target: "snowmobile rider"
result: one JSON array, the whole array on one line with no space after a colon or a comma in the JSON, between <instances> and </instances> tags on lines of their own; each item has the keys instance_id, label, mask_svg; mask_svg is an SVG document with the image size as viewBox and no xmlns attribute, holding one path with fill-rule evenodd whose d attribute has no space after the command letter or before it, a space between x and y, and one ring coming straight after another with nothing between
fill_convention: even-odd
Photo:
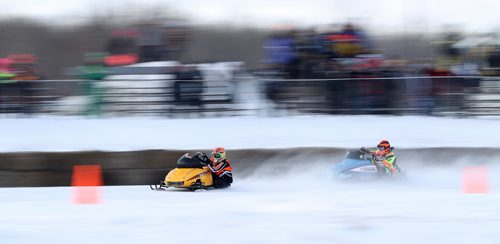
<instances>
[{"instance_id":1,"label":"snowmobile rider","mask_svg":"<svg viewBox=\"0 0 500 244\"><path fill-rule=\"evenodd\" d=\"M211 154L214 157L210 158L204 153L198 152L193 155L193 157L199 160L203 163L207 165L212 172L213 180L213 186L216 188L225 188L230 186L233 181L232 176L232 168L226 154L225 149L221 147L218 147L213 150Z\"/></svg>"},{"instance_id":2,"label":"snowmobile rider","mask_svg":"<svg viewBox=\"0 0 500 244\"><path fill-rule=\"evenodd\" d=\"M383 140L376 146L378 147L374 150L369 150L363 147L359 150L363 153L369 154L381 159L383 166L384 166L386 175L398 175L400 171L400 170L396 163L396 157L390 144L388 140Z\"/></svg>"}]
</instances>

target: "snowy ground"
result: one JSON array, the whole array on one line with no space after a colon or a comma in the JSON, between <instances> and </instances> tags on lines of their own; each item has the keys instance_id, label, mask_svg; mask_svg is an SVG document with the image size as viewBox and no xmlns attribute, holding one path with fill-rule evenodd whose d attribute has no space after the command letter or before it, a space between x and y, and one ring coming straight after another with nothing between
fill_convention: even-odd
<instances>
[{"instance_id":1,"label":"snowy ground","mask_svg":"<svg viewBox=\"0 0 500 244\"><path fill-rule=\"evenodd\" d=\"M489 194L465 194L461 192L460 171L449 168L426 169L423 175L410 174L409 180L397 183L380 182L374 183L344 184L332 182L321 166L307 171L298 171L272 178L255 176L237 180L230 189L222 190L187 192L180 191L162 192L151 191L147 186L105 187L101 189L102 203L93 205L78 205L72 203L72 189L67 187L43 188L0 188L0 207L2 211L0 225L0 243L231 243L417 243L498 243L500 236L499 181L494 179Z\"/></svg>"},{"instance_id":2,"label":"snowy ground","mask_svg":"<svg viewBox=\"0 0 500 244\"><path fill-rule=\"evenodd\" d=\"M389 139L396 148L429 147L500 147L500 119L465 119L400 116L299 116L295 117L261 118L247 117L240 117L213 119L175 119L141 118L86 119L67 117L50 117L19 119L4 118L0 120L1 135L0 150L4 152L21 151L63 151L96 150L124 151L146 149L208 149L217 146L224 146L229 149L260 148L319 147L358 147L362 145L373 145L382 139Z\"/></svg>"},{"instance_id":3,"label":"snowy ground","mask_svg":"<svg viewBox=\"0 0 500 244\"><path fill-rule=\"evenodd\" d=\"M499 243L500 215L499 168L493 163L500 161L492 158L490 166L490 192L486 194L463 194L461 187L461 167L448 165L437 168L419 168L420 164L406 164L416 168L405 168L409 173L408 181L394 183L384 182L372 183L342 184L333 182L327 175L332 164L319 162L310 167L290 170L286 175L278 172L258 174L239 178L235 170L235 182L229 190L182 192L153 192L146 186L102 187L102 203L94 205L78 205L72 203L73 188L65 187L43 188L0 188L0 243L261 243ZM229 148L245 148L328 147L355 147L374 144L384 138L391 140L394 146L401 148L426 147L500 147L500 121L495 119L467 119L377 116L303 116L288 118L257 118L245 117L218 119L190 119L186 120L141 118L99 119L57 118L13 119L5 118L0 120L1 135L0 150L4 152L17 151L133 150L142 149L203 149L220 145Z\"/></svg>"}]
</instances>

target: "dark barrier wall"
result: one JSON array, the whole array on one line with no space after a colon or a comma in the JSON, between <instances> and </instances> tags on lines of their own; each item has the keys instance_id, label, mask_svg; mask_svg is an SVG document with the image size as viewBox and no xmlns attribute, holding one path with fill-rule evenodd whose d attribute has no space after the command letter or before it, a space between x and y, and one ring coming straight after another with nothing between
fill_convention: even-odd
<instances>
[{"instance_id":1,"label":"dark barrier wall","mask_svg":"<svg viewBox=\"0 0 500 244\"><path fill-rule=\"evenodd\" d=\"M30 152L4 153L0 154L0 187L30 186L70 186L73 165L96 164L102 165L104 185L140 185L158 183L175 164L178 158L187 152L194 153L198 150L188 151L160 150L147 150L143 151L115 152L92 151L78 152ZM293 148L291 149L270 149L230 150L229 156L233 165L235 178L244 178L255 173L260 168L266 167L266 174L280 174L295 166L303 166L319 162L327 170L342 159L347 149L335 148ZM471 164L485 163L492 164L500 164L500 149L490 148L429 148L425 149L397 149L398 163L403 168L415 165L452 164L466 163Z\"/></svg>"}]
</instances>

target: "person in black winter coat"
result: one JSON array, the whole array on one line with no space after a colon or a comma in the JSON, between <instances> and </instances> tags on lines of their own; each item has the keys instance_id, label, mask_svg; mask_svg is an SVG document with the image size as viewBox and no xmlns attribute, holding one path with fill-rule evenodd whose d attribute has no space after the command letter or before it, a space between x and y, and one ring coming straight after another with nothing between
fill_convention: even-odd
<instances>
[{"instance_id":1,"label":"person in black winter coat","mask_svg":"<svg viewBox=\"0 0 500 244\"><path fill-rule=\"evenodd\" d=\"M196 158L208 166L208 168L212 171L213 185L216 188L225 188L230 186L233 181L232 174L232 168L224 148L218 147L213 150L212 154L213 158L210 158L204 153L197 152L193 157Z\"/></svg>"}]
</instances>

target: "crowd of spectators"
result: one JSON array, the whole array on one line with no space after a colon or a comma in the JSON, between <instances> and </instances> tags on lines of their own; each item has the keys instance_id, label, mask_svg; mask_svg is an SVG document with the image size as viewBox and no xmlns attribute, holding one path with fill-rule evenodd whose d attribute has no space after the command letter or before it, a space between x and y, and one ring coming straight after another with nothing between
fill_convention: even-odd
<instances>
[{"instance_id":1,"label":"crowd of spectators","mask_svg":"<svg viewBox=\"0 0 500 244\"><path fill-rule=\"evenodd\" d=\"M431 63L420 63L386 58L383 53L377 52L375 45L365 32L350 23L337 30L318 32L311 30L278 30L269 37L263 45L266 55L266 69L263 73L268 80L266 84L266 92L269 98L282 105L289 107L311 106L316 109L320 106L322 111L333 113L391 113L410 112L430 114L442 107L460 109L463 105L464 95L448 95L464 93L465 89L479 86L479 80L472 78L453 78L453 76L479 76L478 66L460 62L448 63L446 68L438 67ZM459 50L449 48L439 56L447 57L460 55ZM320 104L306 101L322 101Z\"/></svg>"},{"instance_id":2,"label":"crowd of spectators","mask_svg":"<svg viewBox=\"0 0 500 244\"><path fill-rule=\"evenodd\" d=\"M0 58L0 111L31 113L33 109L33 105L36 101L33 100L33 95L37 87L34 81L38 80L41 78L36 68L37 57L30 54L13 54L4 58Z\"/></svg>"},{"instance_id":3,"label":"crowd of spectators","mask_svg":"<svg viewBox=\"0 0 500 244\"><path fill-rule=\"evenodd\" d=\"M265 86L266 95L278 104L288 107L310 106L319 111L333 113L395 113L395 111L415 111L419 113L431 114L441 107L454 107L458 109L464 105L464 96L451 94L464 94L465 89L479 87L479 79L470 77L481 75L476 64L458 61L464 54L458 47L467 46L462 37L450 35L440 44L442 49L433 63L416 63L412 61L388 58L376 48L376 44L362 28L351 24L345 24L322 30L314 29L297 29L285 28L274 31L263 43L266 68L264 74L268 81ZM74 70L77 77L89 80L85 85L103 79L112 73L111 67L118 67L139 62L158 61L166 59L174 59L185 49L186 31L184 27L172 27L145 25L140 28L113 32L106 48L108 52L96 53L86 53L84 65ZM29 93L35 90L31 81L40 79L40 75L36 72L36 57L28 55L15 55L0 60L0 104L3 110L13 104L30 104L25 98L34 97ZM200 106L202 90L200 72L193 66L187 66L174 74L177 81L174 87L175 99L179 106L183 104ZM499 65L500 49L496 49L486 60L491 67ZM96 93L90 84L84 90L83 96ZM452 78L455 76L468 76L469 78ZM447 68L440 67L444 63Z\"/></svg>"},{"instance_id":4,"label":"crowd of spectators","mask_svg":"<svg viewBox=\"0 0 500 244\"><path fill-rule=\"evenodd\" d=\"M337 31L333 30L320 33L310 29L302 30L286 29L288 30L278 30L271 35L264 43L264 48L266 56L265 60L268 70L273 71L277 77L293 79L316 79L342 77L349 77L348 71L357 71L376 68L381 65L381 56L374 53L373 44L364 32L350 24L346 24L343 28Z\"/></svg>"}]
</instances>

